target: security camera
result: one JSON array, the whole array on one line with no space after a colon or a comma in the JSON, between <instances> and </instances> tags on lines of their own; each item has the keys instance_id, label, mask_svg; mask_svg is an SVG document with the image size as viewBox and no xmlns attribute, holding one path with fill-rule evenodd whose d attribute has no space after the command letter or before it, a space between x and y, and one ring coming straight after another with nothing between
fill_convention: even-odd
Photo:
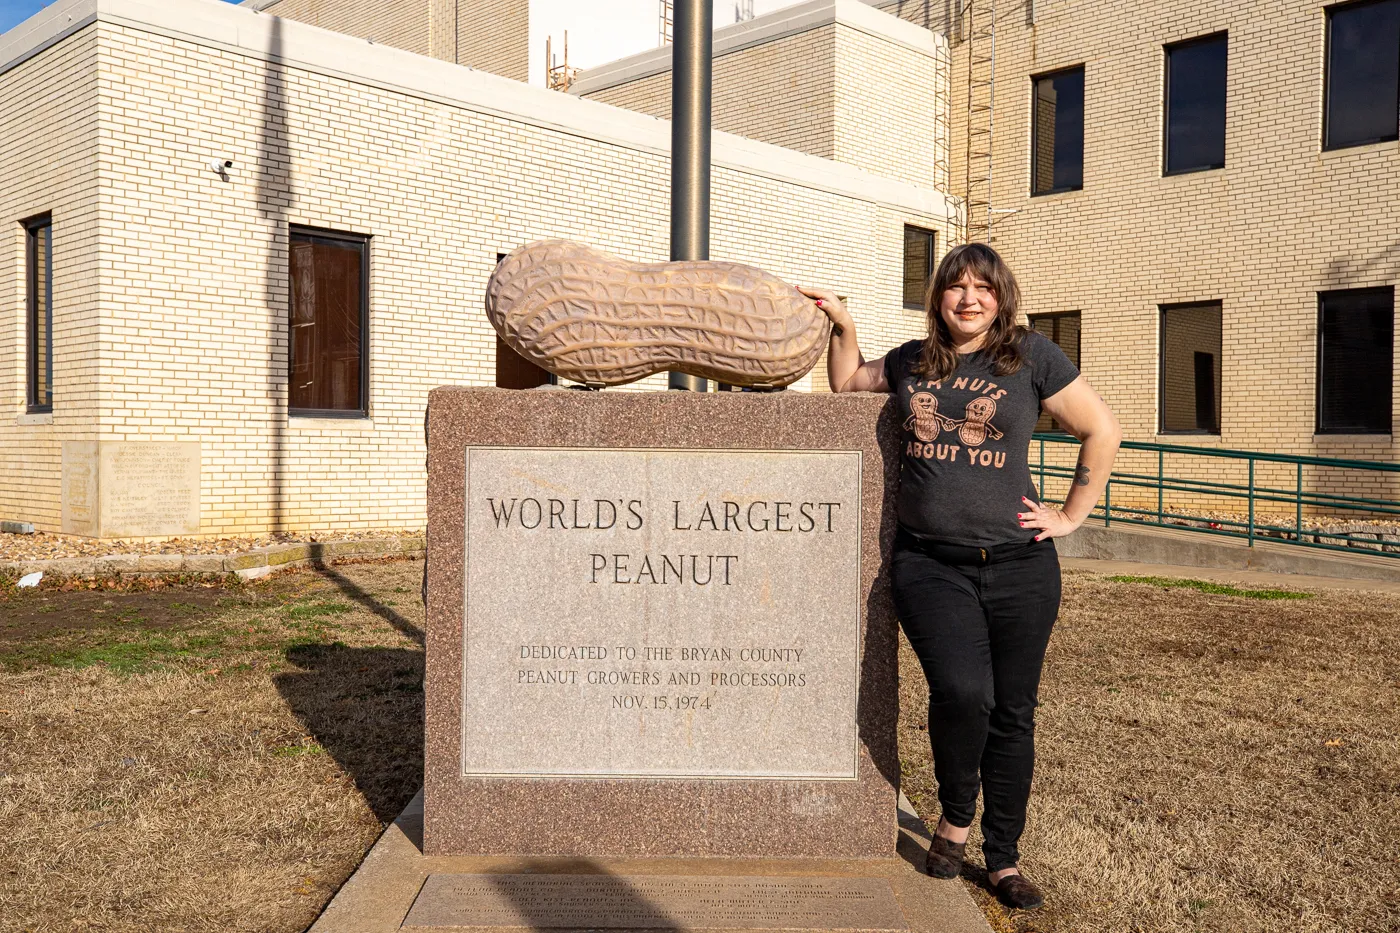
<instances>
[{"instance_id":1,"label":"security camera","mask_svg":"<svg viewBox=\"0 0 1400 933\"><path fill-rule=\"evenodd\" d=\"M213 159L209 161L208 166L213 172L222 176L227 170L232 168L234 164L231 160Z\"/></svg>"}]
</instances>

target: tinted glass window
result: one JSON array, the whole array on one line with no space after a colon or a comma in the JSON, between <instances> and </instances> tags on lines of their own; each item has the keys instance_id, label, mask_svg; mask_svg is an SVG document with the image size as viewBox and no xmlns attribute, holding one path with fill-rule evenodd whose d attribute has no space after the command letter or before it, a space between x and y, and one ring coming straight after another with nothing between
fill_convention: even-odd
<instances>
[{"instance_id":1,"label":"tinted glass window","mask_svg":"<svg viewBox=\"0 0 1400 933\"><path fill-rule=\"evenodd\" d=\"M1161 312L1160 390L1161 394L1160 433L1220 433L1222 328L1222 308L1220 302L1162 307Z\"/></svg>"},{"instance_id":2,"label":"tinted glass window","mask_svg":"<svg viewBox=\"0 0 1400 933\"><path fill-rule=\"evenodd\" d=\"M1223 167L1225 163L1227 40L1225 34L1167 47L1165 170L1168 174Z\"/></svg>"},{"instance_id":3,"label":"tinted glass window","mask_svg":"<svg viewBox=\"0 0 1400 933\"><path fill-rule=\"evenodd\" d=\"M366 309L365 278L366 240L326 236L293 230L291 234L291 341L290 408L307 411L356 412L365 409L363 387Z\"/></svg>"},{"instance_id":4,"label":"tinted glass window","mask_svg":"<svg viewBox=\"0 0 1400 933\"><path fill-rule=\"evenodd\" d=\"M1389 287L1328 292L1319 294L1320 308L1317 419L1318 433L1389 433L1392 427L1394 314L1393 307L1393 289Z\"/></svg>"},{"instance_id":5,"label":"tinted glass window","mask_svg":"<svg viewBox=\"0 0 1400 933\"><path fill-rule=\"evenodd\" d=\"M27 223L26 276L27 317L27 401L30 412L52 411L52 371L53 349L52 225L50 219L46 217Z\"/></svg>"},{"instance_id":6,"label":"tinted glass window","mask_svg":"<svg viewBox=\"0 0 1400 933\"><path fill-rule=\"evenodd\" d=\"M497 335L496 340L495 369L495 384L497 388L526 389L554 383L557 381L549 372L535 365L518 354ZM509 254L497 253L498 264Z\"/></svg>"},{"instance_id":7,"label":"tinted glass window","mask_svg":"<svg viewBox=\"0 0 1400 933\"><path fill-rule=\"evenodd\" d=\"M1079 311L1065 313L1033 316L1029 319L1031 329L1047 337L1057 344L1076 367L1081 366L1080 353L1080 338L1081 316ZM1035 428L1036 432L1061 431L1063 427L1046 412L1042 412Z\"/></svg>"},{"instance_id":8,"label":"tinted glass window","mask_svg":"<svg viewBox=\"0 0 1400 933\"><path fill-rule=\"evenodd\" d=\"M905 225L903 288L903 303L906 308L923 310L926 288L934 270L935 244L935 232Z\"/></svg>"},{"instance_id":9,"label":"tinted glass window","mask_svg":"<svg viewBox=\"0 0 1400 933\"><path fill-rule=\"evenodd\" d=\"M1033 85L1032 154L1032 194L1041 194L1082 188L1084 72L1081 67L1037 78Z\"/></svg>"},{"instance_id":10,"label":"tinted glass window","mask_svg":"<svg viewBox=\"0 0 1400 933\"><path fill-rule=\"evenodd\" d=\"M1325 148L1331 149L1395 139L1400 122L1397 112L1400 108L1400 0L1383 0L1332 7L1327 10L1327 44L1325 126Z\"/></svg>"}]
</instances>

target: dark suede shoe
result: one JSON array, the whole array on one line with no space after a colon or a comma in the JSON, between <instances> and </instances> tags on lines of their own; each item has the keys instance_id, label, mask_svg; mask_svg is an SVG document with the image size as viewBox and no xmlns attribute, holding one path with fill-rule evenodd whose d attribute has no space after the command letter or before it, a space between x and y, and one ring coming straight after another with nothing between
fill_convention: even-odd
<instances>
[{"instance_id":1,"label":"dark suede shoe","mask_svg":"<svg viewBox=\"0 0 1400 933\"><path fill-rule=\"evenodd\" d=\"M1020 874L1014 874L1003 877L996 885L994 890L1002 903L1011 908L1023 910L1033 910L1042 906L1044 902L1043 896L1037 886Z\"/></svg>"},{"instance_id":2,"label":"dark suede shoe","mask_svg":"<svg viewBox=\"0 0 1400 933\"><path fill-rule=\"evenodd\" d=\"M960 876L966 843L956 843L935 834L930 845L926 860L926 872L932 877L943 879L951 879Z\"/></svg>"}]
</instances>

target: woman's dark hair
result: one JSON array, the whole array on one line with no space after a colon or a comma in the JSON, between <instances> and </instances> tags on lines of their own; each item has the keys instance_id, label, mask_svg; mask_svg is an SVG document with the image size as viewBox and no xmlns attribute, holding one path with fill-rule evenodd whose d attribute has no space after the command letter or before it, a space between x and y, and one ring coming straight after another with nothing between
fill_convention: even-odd
<instances>
[{"instance_id":1,"label":"woman's dark hair","mask_svg":"<svg viewBox=\"0 0 1400 933\"><path fill-rule=\"evenodd\" d=\"M991 355L995 375L1007 375L1019 371L1025 361L1020 342L1024 330L1016 324L1020 296L1019 287L1012 272L997 252L985 244L973 243L956 247L948 252L941 261L926 294L925 307L929 329L915 370L917 374L932 381L938 381L951 376L958 366L959 356L939 309L944 292L968 273L988 283L996 294L999 312L987 331L981 349Z\"/></svg>"}]
</instances>

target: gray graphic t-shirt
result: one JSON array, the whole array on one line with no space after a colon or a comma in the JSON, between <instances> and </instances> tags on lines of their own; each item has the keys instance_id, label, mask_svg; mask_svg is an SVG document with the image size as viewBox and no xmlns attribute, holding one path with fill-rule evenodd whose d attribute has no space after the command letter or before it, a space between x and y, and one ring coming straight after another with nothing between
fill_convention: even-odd
<instances>
[{"instance_id":1,"label":"gray graphic t-shirt","mask_svg":"<svg viewBox=\"0 0 1400 933\"><path fill-rule=\"evenodd\" d=\"M916 533L939 542L970 546L986 546L1030 540L1038 531L1020 527L1017 514L1025 509L1020 497L1039 500L1028 466L1028 447L1041 410L1040 401L1059 392L1075 379L1079 372L1053 340L1026 330L1020 340L1025 362L1018 373L994 376L992 359L982 351L963 355L954 375L935 383L914 375L923 341L912 340L891 351L885 359L885 376L896 398L905 434L897 515L900 524Z\"/></svg>"}]
</instances>

